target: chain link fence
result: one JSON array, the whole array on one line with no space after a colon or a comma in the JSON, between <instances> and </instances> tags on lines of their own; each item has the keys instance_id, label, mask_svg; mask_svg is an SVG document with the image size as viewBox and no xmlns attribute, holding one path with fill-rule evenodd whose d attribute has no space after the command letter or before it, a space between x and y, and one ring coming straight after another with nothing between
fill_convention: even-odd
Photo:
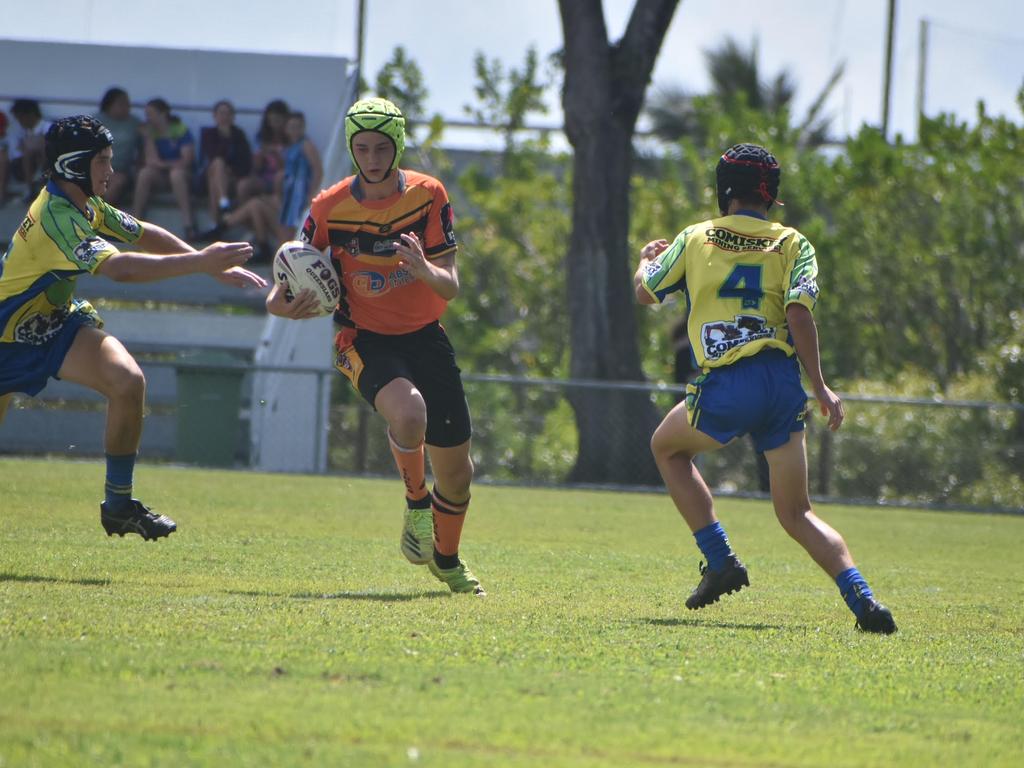
<instances>
[{"instance_id":1,"label":"chain link fence","mask_svg":"<svg viewBox=\"0 0 1024 768\"><path fill-rule=\"evenodd\" d=\"M815 411L806 422L811 492L816 498L834 501L1024 514L1024 405L1017 404L845 395L847 417L839 432L830 432ZM510 376L463 374L474 424L473 455L478 481L524 485L580 485L649 490L662 488L647 443L654 424L683 397L683 386L560 380ZM254 368L250 363L190 365L181 361L151 360L142 363L153 389L143 441L143 457L204 465L248 466L251 459L246 424L253 409L262 407L249 396ZM313 378L332 395L327 421L316 428L327 432L328 472L391 477L394 471L383 420L331 369L264 368L290 376ZM80 456L102 455L103 401L94 395L87 401L16 399L0 437L0 452L61 453ZM766 474L749 438L742 438L719 451L699 457L698 464L709 485L720 495L764 495L767 490ZM600 414L602 446L620 448L616 482L600 476L580 479L574 474L579 449L577 419L570 401L583 390L588 397L575 400L606 407ZM218 373L232 395L214 403L212 409L196 411L187 385L196 374ZM627 414L619 404L635 405L639 399L652 426L638 431L635 407ZM178 385L158 400L158 383L168 377ZM214 394L208 380L196 381L204 400ZM202 457L221 442L219 461L208 462ZM56 439L41 440L56 425ZM622 441L636 441L622 452Z\"/></svg>"},{"instance_id":2,"label":"chain link fence","mask_svg":"<svg viewBox=\"0 0 1024 768\"><path fill-rule=\"evenodd\" d=\"M830 432L816 412L808 419L807 434L811 491L817 498L860 503L936 507L1024 513L1024 405L844 395L847 417L840 431ZM575 387L597 388L610 394L623 389L644 390L658 415L666 414L683 396L684 387L671 385L567 381L467 374L464 379L474 423L473 452L477 478L493 482L532 485L569 485L578 450L576 420L568 396ZM346 386L337 391L330 413L329 466L334 472L390 475L393 466L382 420ZM708 484L721 494L754 495L767 493L765 468L747 437L697 459ZM639 479L635 484L615 483L615 487L660 488L660 483L650 483L653 461L645 444L630 453L626 475ZM608 442L619 440L629 432L624 415L611 414ZM612 486L595 477L588 485Z\"/></svg>"}]
</instances>

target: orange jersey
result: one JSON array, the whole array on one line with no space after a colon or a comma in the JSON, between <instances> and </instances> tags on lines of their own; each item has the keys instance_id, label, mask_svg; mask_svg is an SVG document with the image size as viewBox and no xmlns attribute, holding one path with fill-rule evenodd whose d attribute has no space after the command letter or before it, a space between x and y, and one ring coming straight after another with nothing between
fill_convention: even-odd
<instances>
[{"instance_id":1,"label":"orange jersey","mask_svg":"<svg viewBox=\"0 0 1024 768\"><path fill-rule=\"evenodd\" d=\"M328 247L342 282L342 293L336 317L341 323L377 333L393 335L411 333L439 319L448 302L399 265L395 245L401 233L415 233L423 245L426 258L432 260L455 252L457 248L453 227L453 215L446 191L439 180L421 173L401 169L398 193L384 200L368 200L361 194L359 177L350 177L319 193L312 201L310 213L302 232L303 239L322 251Z\"/></svg>"}]
</instances>

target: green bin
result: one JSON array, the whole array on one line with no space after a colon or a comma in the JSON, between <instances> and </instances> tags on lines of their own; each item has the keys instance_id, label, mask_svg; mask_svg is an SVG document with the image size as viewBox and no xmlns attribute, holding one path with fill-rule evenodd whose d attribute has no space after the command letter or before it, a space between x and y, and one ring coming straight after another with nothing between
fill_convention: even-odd
<instances>
[{"instance_id":1,"label":"green bin","mask_svg":"<svg viewBox=\"0 0 1024 768\"><path fill-rule=\"evenodd\" d=\"M240 360L226 352L204 352L182 354L179 359L183 363L177 370L178 407L177 412L177 459L185 463L223 467L233 466L238 448L242 381L246 369L239 367Z\"/></svg>"}]
</instances>

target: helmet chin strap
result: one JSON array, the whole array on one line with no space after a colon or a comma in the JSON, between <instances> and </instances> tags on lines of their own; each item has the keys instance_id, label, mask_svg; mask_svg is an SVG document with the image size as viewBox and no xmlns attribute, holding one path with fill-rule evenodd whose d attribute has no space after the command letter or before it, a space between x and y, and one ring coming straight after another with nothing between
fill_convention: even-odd
<instances>
[{"instance_id":1,"label":"helmet chin strap","mask_svg":"<svg viewBox=\"0 0 1024 768\"><path fill-rule=\"evenodd\" d=\"M369 184L373 184L380 183L388 179L394 170L393 168L389 168L381 178L377 181L373 181L367 177L357 163L356 167L358 171L358 174L362 180Z\"/></svg>"}]
</instances>

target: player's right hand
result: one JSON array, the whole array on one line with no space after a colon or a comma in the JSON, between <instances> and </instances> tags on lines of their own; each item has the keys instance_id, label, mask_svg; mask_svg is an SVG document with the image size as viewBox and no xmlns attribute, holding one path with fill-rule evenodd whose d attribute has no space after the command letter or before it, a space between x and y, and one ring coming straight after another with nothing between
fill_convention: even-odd
<instances>
[{"instance_id":1,"label":"player's right hand","mask_svg":"<svg viewBox=\"0 0 1024 768\"><path fill-rule=\"evenodd\" d=\"M295 320L308 319L321 316L319 309L319 299L311 289L304 289L289 302L286 297L286 293L280 286L275 285L268 295L265 304L268 312L274 315Z\"/></svg>"},{"instance_id":2,"label":"player's right hand","mask_svg":"<svg viewBox=\"0 0 1024 768\"><path fill-rule=\"evenodd\" d=\"M669 242L664 239L658 239L648 243L641 249L641 261L649 261L656 258L670 246Z\"/></svg>"},{"instance_id":3,"label":"player's right hand","mask_svg":"<svg viewBox=\"0 0 1024 768\"><path fill-rule=\"evenodd\" d=\"M200 251L203 265L203 271L212 274L219 274L231 268L245 264L253 256L253 249L250 243L244 242L216 242L209 245Z\"/></svg>"}]
</instances>

